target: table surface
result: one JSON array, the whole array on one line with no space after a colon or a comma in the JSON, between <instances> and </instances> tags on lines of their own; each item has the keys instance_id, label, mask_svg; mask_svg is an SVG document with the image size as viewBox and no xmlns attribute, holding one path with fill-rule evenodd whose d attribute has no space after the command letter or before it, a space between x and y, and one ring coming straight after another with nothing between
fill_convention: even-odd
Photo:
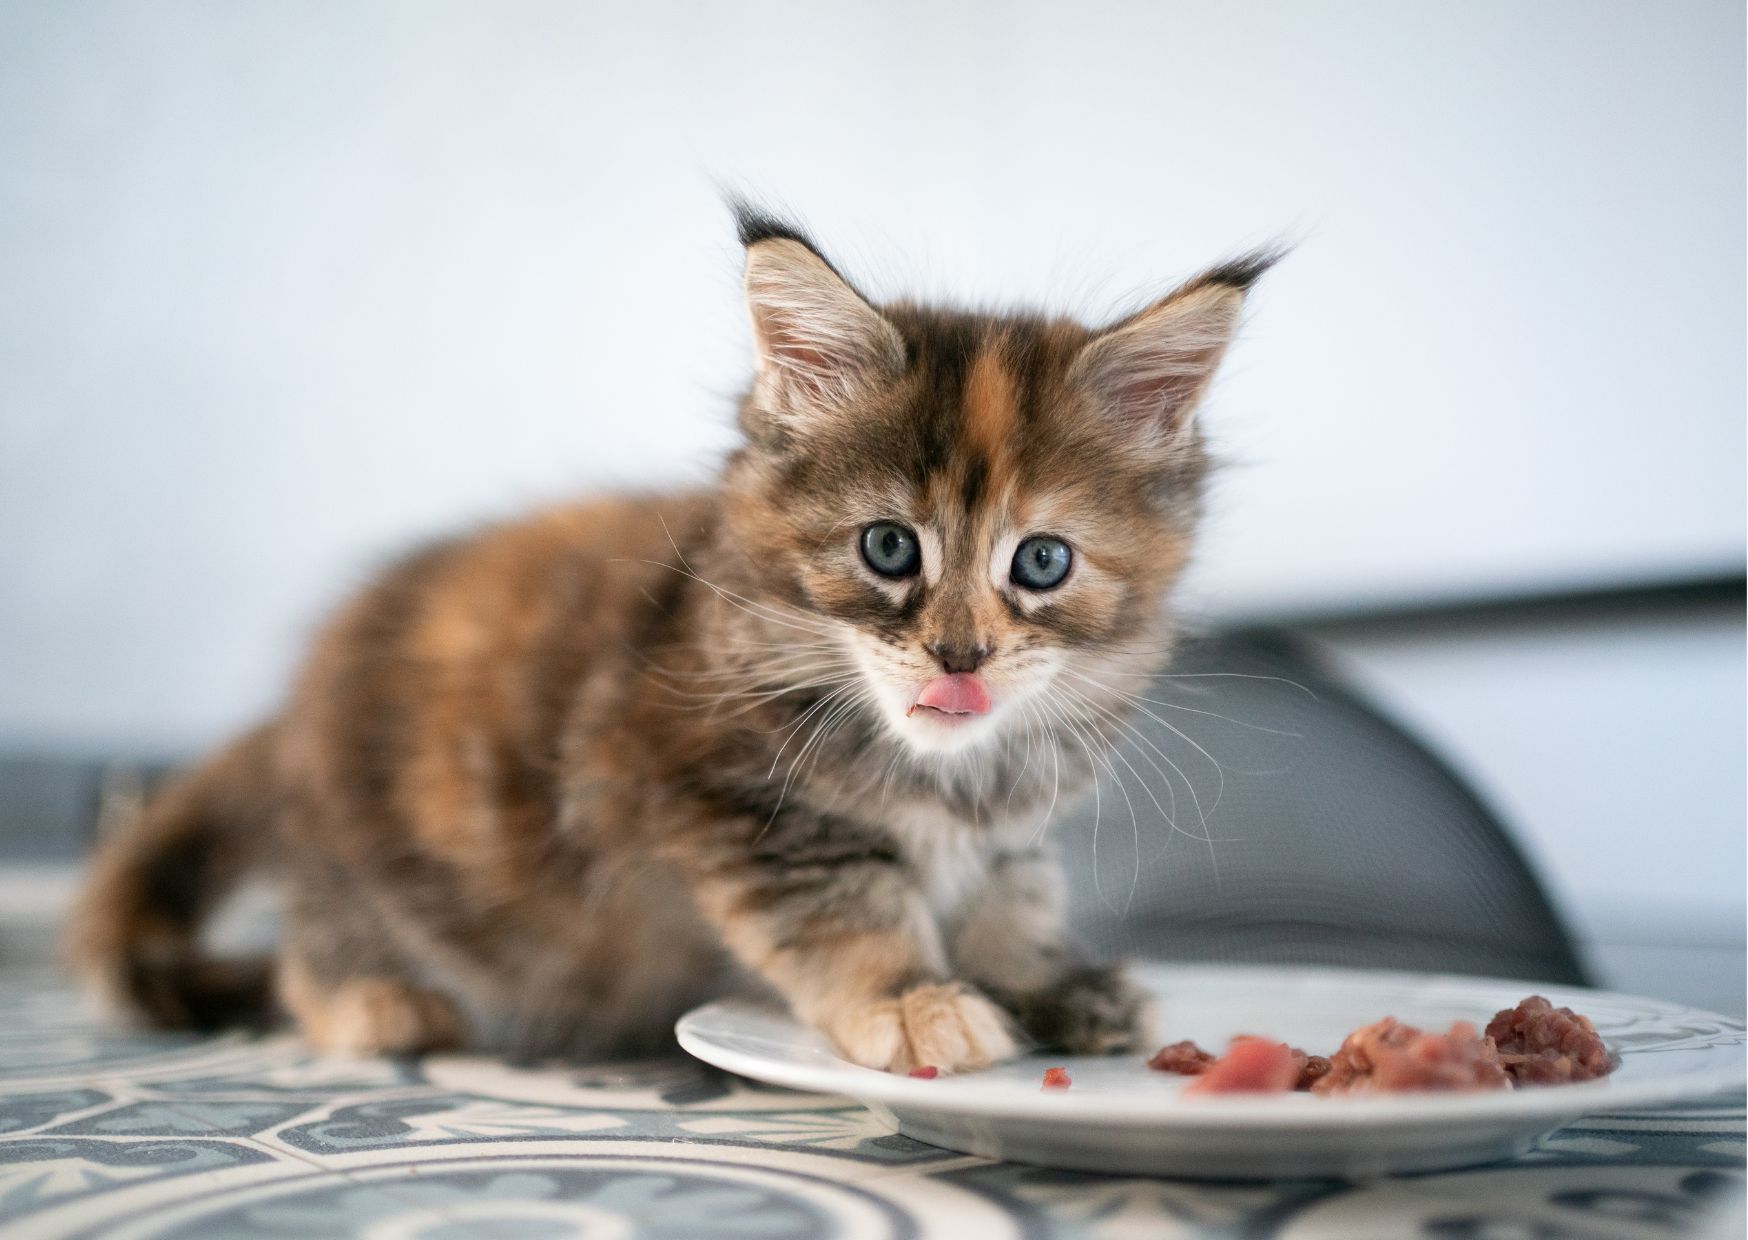
<instances>
[{"instance_id":1,"label":"table surface","mask_svg":"<svg viewBox=\"0 0 1748 1240\"><path fill-rule=\"evenodd\" d=\"M1533 1153L1505 1165L1360 1183L1304 1180L1268 1184L1206 1183L1060 1172L953 1154L887 1132L871 1113L847 1100L762 1087L681 1058L589 1065L520 1065L472 1055L353 1062L314 1057L289 1036L208 1038L120 1032L87 1019L76 996L50 974L0 973L0 1236L247 1236L461 1240L466 1237L743 1237L1267 1237L1442 1237L1631 1240L1705 1233L1718 1215L1739 1211L1744 1153L1742 1099L1587 1119L1550 1136Z\"/></svg>"}]
</instances>

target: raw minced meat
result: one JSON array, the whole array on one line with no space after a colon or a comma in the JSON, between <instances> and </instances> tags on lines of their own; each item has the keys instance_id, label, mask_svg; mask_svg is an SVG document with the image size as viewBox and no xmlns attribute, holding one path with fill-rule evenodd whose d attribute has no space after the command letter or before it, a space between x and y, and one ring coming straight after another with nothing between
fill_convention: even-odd
<instances>
[{"instance_id":1,"label":"raw minced meat","mask_svg":"<svg viewBox=\"0 0 1748 1240\"><path fill-rule=\"evenodd\" d=\"M1509 1088L1510 1082L1494 1045L1466 1022L1457 1022L1444 1034L1426 1032L1388 1018L1350 1033L1331 1060L1327 1072L1310 1087L1319 1095L1356 1092L1459 1091Z\"/></svg>"},{"instance_id":2,"label":"raw minced meat","mask_svg":"<svg viewBox=\"0 0 1748 1240\"><path fill-rule=\"evenodd\" d=\"M1295 1086L1295 1090L1306 1091L1314 1089L1316 1082L1328 1074L1332 1066L1330 1058L1317 1055L1311 1055L1295 1050L1295 1055L1300 1056L1299 1074Z\"/></svg>"},{"instance_id":3,"label":"raw minced meat","mask_svg":"<svg viewBox=\"0 0 1748 1240\"><path fill-rule=\"evenodd\" d=\"M1389 1017L1351 1032L1333 1057L1324 1058L1268 1039L1245 1035L1234 1038L1226 1054L1217 1058L1189 1039L1164 1046L1147 1063L1153 1069L1197 1078L1185 1093L1276 1092L1296 1090L1322 1094L1493 1090L1522 1085L1564 1084L1601 1078L1613 1070L1615 1063L1590 1019L1539 996L1530 996L1513 1008L1499 1011L1481 1034L1469 1023L1457 1022L1445 1033L1425 1032Z\"/></svg>"},{"instance_id":4,"label":"raw minced meat","mask_svg":"<svg viewBox=\"0 0 1748 1240\"><path fill-rule=\"evenodd\" d=\"M1556 1084L1592 1080L1609 1074L1615 1065L1591 1020L1564 1007L1556 1008L1543 996L1532 995L1511 1009L1500 1011L1487 1026L1486 1035L1496 1046L1504 1071L1518 1084Z\"/></svg>"},{"instance_id":5,"label":"raw minced meat","mask_svg":"<svg viewBox=\"0 0 1748 1240\"><path fill-rule=\"evenodd\" d=\"M1217 1058L1188 1039L1162 1047L1148 1062L1149 1067L1159 1071L1184 1075L1199 1075Z\"/></svg>"}]
</instances>

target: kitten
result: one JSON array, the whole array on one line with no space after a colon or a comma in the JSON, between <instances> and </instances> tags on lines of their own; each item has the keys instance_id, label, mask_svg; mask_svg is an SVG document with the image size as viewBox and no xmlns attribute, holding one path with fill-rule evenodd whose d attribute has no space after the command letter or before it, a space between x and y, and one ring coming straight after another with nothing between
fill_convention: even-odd
<instances>
[{"instance_id":1,"label":"kitten","mask_svg":"<svg viewBox=\"0 0 1748 1240\"><path fill-rule=\"evenodd\" d=\"M1206 458L1193 412L1236 329L1245 292L1273 259L1264 252L1214 268L1115 326L1093 331L1066 320L870 303L796 227L739 207L757 371L738 411L743 438L711 490L562 506L412 555L356 598L322 631L282 713L172 783L98 852L72 934L72 959L97 990L129 1011L169 1026L224 1024L267 995L268 964L204 959L196 943L203 918L243 873L269 867L285 890L286 930L271 989L311 1043L328 1051L401 1053L465 1044L529 1053L601 1054L661 1046L688 1005L728 990L772 991L856 1062L879 1069L970 1069L1013 1054L1025 1040L1080 1053L1132 1048L1144 1036L1145 1006L1118 969L1086 963L1064 939L1061 883L1041 839L1051 812L1092 774L1094 753L1117 740L1125 708L1114 690L1155 669L1172 635L1164 601L1189 552Z\"/></svg>"}]
</instances>

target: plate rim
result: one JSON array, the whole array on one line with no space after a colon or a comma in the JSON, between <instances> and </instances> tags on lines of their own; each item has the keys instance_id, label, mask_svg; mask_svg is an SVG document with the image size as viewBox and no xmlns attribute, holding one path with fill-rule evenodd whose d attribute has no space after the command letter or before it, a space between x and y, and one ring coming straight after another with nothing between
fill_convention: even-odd
<instances>
[{"instance_id":1,"label":"plate rim","mask_svg":"<svg viewBox=\"0 0 1748 1240\"><path fill-rule=\"evenodd\" d=\"M1748 1064L1626 1083L1605 1080L1506 1093L1420 1093L1313 1099L1301 1095L1231 1096L1186 1099L1179 1095L1074 1094L1071 1090L1015 1093L1010 1085L982 1089L976 1075L922 1080L861 1067L835 1056L822 1065L775 1063L712 1042L700 1027L724 1016L743 1012L781 1019L800 1029L799 1022L769 1002L727 997L690 1009L675 1025L676 1038L687 1053L718 1068L773 1085L850 1097L865 1105L1004 1121L1035 1121L1131 1128L1184 1127L1207 1129L1405 1127L1446 1122L1550 1121L1715 1096L1748 1084ZM1370 984L1451 985L1457 988L1499 987L1555 995L1568 1004L1572 995L1645 1006L1669 1016L1692 1015L1743 1031L1743 1022L1703 1009L1671 1001L1585 987L1458 974L1304 966L1184 963L1148 960L1132 962L1138 973L1227 977L1247 973L1262 978L1289 974L1301 980L1357 981Z\"/></svg>"}]
</instances>

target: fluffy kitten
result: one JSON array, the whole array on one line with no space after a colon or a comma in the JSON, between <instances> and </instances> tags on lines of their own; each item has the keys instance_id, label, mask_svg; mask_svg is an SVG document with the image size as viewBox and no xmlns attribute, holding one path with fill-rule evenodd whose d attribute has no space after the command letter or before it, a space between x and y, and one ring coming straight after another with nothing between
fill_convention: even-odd
<instances>
[{"instance_id":1,"label":"fluffy kitten","mask_svg":"<svg viewBox=\"0 0 1748 1240\"><path fill-rule=\"evenodd\" d=\"M1117 969L1086 964L1064 940L1060 881L1040 839L1052 810L1091 774L1094 752L1115 740L1125 708L1112 690L1154 669L1171 636L1164 600L1187 557L1206 460L1192 413L1237 326L1245 291L1271 261L1264 253L1214 268L1113 327L868 302L797 229L744 208L739 213L758 370L738 412L744 439L708 492L593 501L544 512L412 555L356 598L323 630L282 714L167 786L140 818L101 847L73 932L73 959L100 992L134 1012L171 1026L227 1022L268 991L266 967L203 958L197 934L213 903L248 869L270 866L286 893L286 933L272 988L312 1044L341 1052L407 1052L459 1044L586 1055L660 1044L687 1005L734 988L772 990L855 1061L877 1068L972 1068L1011 1054L1024 1039L1082 1053L1130 1047L1142 1033L1143 1006Z\"/></svg>"}]
</instances>

